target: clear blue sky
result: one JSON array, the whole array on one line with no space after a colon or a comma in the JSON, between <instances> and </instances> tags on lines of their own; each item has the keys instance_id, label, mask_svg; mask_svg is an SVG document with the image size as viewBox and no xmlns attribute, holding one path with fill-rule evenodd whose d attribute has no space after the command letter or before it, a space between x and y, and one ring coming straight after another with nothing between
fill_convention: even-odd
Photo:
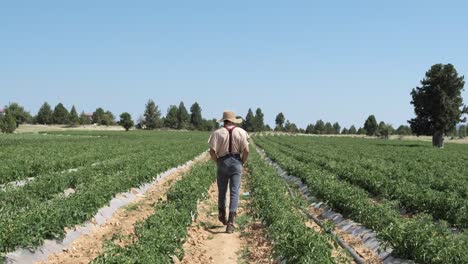
<instances>
[{"instance_id":1,"label":"clear blue sky","mask_svg":"<svg viewBox=\"0 0 468 264\"><path fill-rule=\"evenodd\" d=\"M319 119L337 121L346 126L353 124L361 125L369 114L397 126L413 116L409 93L424 76L425 71L434 63L453 63L461 75L468 75L468 3L464 1L219 1L18 1L0 2L0 106L15 101L23 105L34 114L45 100L54 105L62 101L69 109L73 103L79 110L92 111L99 105L118 114L129 111L135 118L143 113L144 105L149 98L153 98L165 114L169 105L184 101L188 109L195 100L201 104L205 118L219 117L224 109L232 109L244 117L249 107L261 107L268 123L273 124L275 115L281 111L292 121L302 127ZM466 91L463 98L468 101Z\"/></svg>"}]
</instances>

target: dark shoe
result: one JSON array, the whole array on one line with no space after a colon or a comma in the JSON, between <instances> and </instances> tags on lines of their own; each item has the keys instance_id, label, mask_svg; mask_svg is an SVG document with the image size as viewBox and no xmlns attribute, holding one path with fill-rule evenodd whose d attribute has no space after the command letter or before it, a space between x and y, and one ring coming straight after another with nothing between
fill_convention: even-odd
<instances>
[{"instance_id":1,"label":"dark shoe","mask_svg":"<svg viewBox=\"0 0 468 264\"><path fill-rule=\"evenodd\" d=\"M226 209L219 208L219 213L218 217L219 221L220 221L224 224L222 225L227 225L228 223L226 216Z\"/></svg>"},{"instance_id":2,"label":"dark shoe","mask_svg":"<svg viewBox=\"0 0 468 264\"><path fill-rule=\"evenodd\" d=\"M226 233L230 234L234 233L235 228L234 225L235 220L237 213L235 212L230 212L229 215L228 223L227 224Z\"/></svg>"}]
</instances>

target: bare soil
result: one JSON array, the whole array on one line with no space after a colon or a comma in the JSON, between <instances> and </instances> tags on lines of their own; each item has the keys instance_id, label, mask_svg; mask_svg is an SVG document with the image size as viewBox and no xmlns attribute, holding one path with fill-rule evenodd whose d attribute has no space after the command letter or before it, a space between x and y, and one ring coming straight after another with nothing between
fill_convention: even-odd
<instances>
[{"instance_id":1,"label":"bare soil","mask_svg":"<svg viewBox=\"0 0 468 264\"><path fill-rule=\"evenodd\" d=\"M225 233L226 227L218 220L217 203L217 187L216 183L210 187L208 199L198 205L198 217L188 229L187 241L184 245L184 250L185 254L184 259L175 263L194 264L217 263L223 263L228 264L237 263L238 257L238 252L242 249L240 233L236 232L232 234ZM237 213L240 217L243 213L240 209Z\"/></svg>"},{"instance_id":2,"label":"bare soil","mask_svg":"<svg viewBox=\"0 0 468 264\"><path fill-rule=\"evenodd\" d=\"M271 260L271 246L265 237L262 225L251 221L247 216L248 200L244 199L240 199L238 215L236 222L236 231L233 235L225 233L226 227L218 219L217 198L218 194L216 182L210 187L208 199L198 205L198 217L188 230L188 236L184 246L185 257L180 261L176 260L176 263L191 264L213 263L217 264L250 263L276 263ZM246 187L245 178L249 176L244 174L241 189L241 197ZM239 224L245 225L243 230L239 230ZM246 223L240 223L245 221L249 221Z\"/></svg>"},{"instance_id":3,"label":"bare soil","mask_svg":"<svg viewBox=\"0 0 468 264\"><path fill-rule=\"evenodd\" d=\"M362 258L365 263L370 264L379 264L384 263L380 259L371 249L367 248L363 242L358 238L341 230L339 227L335 226L333 232L347 244ZM337 245L334 245L334 249L332 253L335 258L339 259L343 257L343 249L338 247ZM323 210L312 207L309 207L309 212L320 219ZM344 257L350 261L345 263L355 263L348 257ZM314 229L321 228L314 223Z\"/></svg>"},{"instance_id":4,"label":"bare soil","mask_svg":"<svg viewBox=\"0 0 468 264\"><path fill-rule=\"evenodd\" d=\"M182 178L183 174L187 172L195 163L191 164L193 165L179 169L159 182L158 184L149 189L147 193L134 201L134 202L126 207L122 208L115 212L113 216L103 225L95 228L90 234L82 236L74 242L70 248L66 249L61 253L49 256L47 261L41 263L71 263L75 264L80 263L88 263L103 253L103 248L105 240L112 240L117 244L121 246L127 245L136 239L134 236L134 228L136 223L143 221L154 213L154 205L160 200L165 200L167 191L171 185ZM203 162L209 159L207 153L198 162Z\"/></svg>"}]
</instances>

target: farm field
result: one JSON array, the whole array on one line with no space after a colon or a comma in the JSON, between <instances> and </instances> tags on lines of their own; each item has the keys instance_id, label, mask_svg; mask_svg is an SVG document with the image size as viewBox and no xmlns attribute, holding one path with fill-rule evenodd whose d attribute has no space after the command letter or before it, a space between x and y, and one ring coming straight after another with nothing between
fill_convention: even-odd
<instances>
[{"instance_id":1,"label":"farm field","mask_svg":"<svg viewBox=\"0 0 468 264\"><path fill-rule=\"evenodd\" d=\"M468 179L466 175L468 149L462 145L448 145L442 150L432 148L429 144L420 142L371 140L365 139L302 137L276 136L257 136L254 140L268 155L288 172L301 178L316 197L344 215L378 232L380 239L395 249L396 255L422 263L466 263L468 259L468 237L466 233L468 209Z\"/></svg>"},{"instance_id":2,"label":"farm field","mask_svg":"<svg viewBox=\"0 0 468 264\"><path fill-rule=\"evenodd\" d=\"M468 239L466 232L468 220L468 150L464 144L447 144L444 149L433 149L428 142L385 140L341 137L269 136L259 134L252 137L250 158L246 168L243 189L249 202L237 228L241 235L231 237L244 247L238 258L225 263L275 263L280 260L289 263L355 263L352 256L336 242L337 237L345 241L365 263L387 263L360 242L347 238L344 234L330 235L333 224L324 220L324 226L318 226L307 215L310 203L300 197L300 192L292 189L263 155L270 158L290 174L299 177L316 199L344 216L376 232L380 242L394 250L391 256L420 263L468 263ZM69 229L91 220L101 207L105 207L115 195L150 182L158 175L193 159L207 150L208 132L144 131L51 131L38 134L19 134L0 137L0 250L2 256L21 248L36 249L47 239L62 239ZM221 228L214 223L208 225L197 220L197 214L216 218L217 208L207 208L202 212L196 207L206 199L214 199L210 204L217 203L208 190L216 190L215 165L205 157L168 179L157 195L146 201L145 214L125 229L133 231L128 234L110 233L97 243L99 249L88 255L73 246L73 250L61 252L48 259L49 263L72 263L78 260L73 255L84 254L79 263L177 263L184 258L184 248L198 248L186 246L187 241L208 245L214 237L197 237L197 232L188 233L188 228L210 231ZM125 217L138 216L145 198L140 202L123 209L115 226L125 225ZM258 237L252 238L253 229L261 229L264 259L255 258Z\"/></svg>"},{"instance_id":3,"label":"farm field","mask_svg":"<svg viewBox=\"0 0 468 264\"><path fill-rule=\"evenodd\" d=\"M207 149L206 144L207 133L163 132L150 132L142 131L125 133L119 132L78 132L56 133L49 134L0 136L0 160L0 181L3 185L0 195L0 252L4 253L12 251L19 247L32 247L41 245L44 239L59 238L64 235L64 229L87 221L117 193L127 191L131 188L153 180L158 174L188 161ZM26 179L30 180L23 186L16 186L10 182Z\"/></svg>"}]
</instances>

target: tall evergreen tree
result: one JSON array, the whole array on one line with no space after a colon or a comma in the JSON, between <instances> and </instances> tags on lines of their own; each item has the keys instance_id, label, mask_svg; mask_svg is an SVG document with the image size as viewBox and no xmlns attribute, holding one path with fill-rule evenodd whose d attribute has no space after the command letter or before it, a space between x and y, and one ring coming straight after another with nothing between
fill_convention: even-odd
<instances>
[{"instance_id":1,"label":"tall evergreen tree","mask_svg":"<svg viewBox=\"0 0 468 264\"><path fill-rule=\"evenodd\" d=\"M89 125L90 123L89 117L86 115L84 111L82 111L82 113L80 115L79 120L79 124L82 125Z\"/></svg>"},{"instance_id":2,"label":"tall evergreen tree","mask_svg":"<svg viewBox=\"0 0 468 264\"><path fill-rule=\"evenodd\" d=\"M344 127L341 132L341 134L345 135L349 134L349 130L345 127Z\"/></svg>"},{"instance_id":3,"label":"tall evergreen tree","mask_svg":"<svg viewBox=\"0 0 468 264\"><path fill-rule=\"evenodd\" d=\"M77 111L74 105L73 105L70 112L70 119L69 117L70 124L71 126L75 126L79 125L80 121Z\"/></svg>"},{"instance_id":4,"label":"tall evergreen tree","mask_svg":"<svg viewBox=\"0 0 468 264\"><path fill-rule=\"evenodd\" d=\"M249 107L249 109L244 122L243 124L243 128L247 131L249 132L253 132L254 130L254 123L255 118L253 113L251 109Z\"/></svg>"},{"instance_id":5,"label":"tall evergreen tree","mask_svg":"<svg viewBox=\"0 0 468 264\"><path fill-rule=\"evenodd\" d=\"M203 121L202 114L201 115L202 110L198 103L196 102L191 106L190 110L191 112L190 121L192 125L195 129L200 129Z\"/></svg>"},{"instance_id":6,"label":"tall evergreen tree","mask_svg":"<svg viewBox=\"0 0 468 264\"><path fill-rule=\"evenodd\" d=\"M315 129L313 128L315 128L313 124L309 124L306 128L306 129L305 133L308 134L313 134Z\"/></svg>"},{"instance_id":7,"label":"tall evergreen tree","mask_svg":"<svg viewBox=\"0 0 468 264\"><path fill-rule=\"evenodd\" d=\"M15 118L12 114L7 112L6 115L0 118L0 131L4 133L13 133L16 129L17 128L17 124Z\"/></svg>"},{"instance_id":8,"label":"tall evergreen tree","mask_svg":"<svg viewBox=\"0 0 468 264\"><path fill-rule=\"evenodd\" d=\"M262 112L261 108L257 108L256 111L254 119L254 131L263 131L265 128L264 119L264 115Z\"/></svg>"},{"instance_id":9,"label":"tall evergreen tree","mask_svg":"<svg viewBox=\"0 0 468 264\"><path fill-rule=\"evenodd\" d=\"M334 134L334 129L331 123L330 122L326 122L325 125L325 133L323 134Z\"/></svg>"},{"instance_id":10,"label":"tall evergreen tree","mask_svg":"<svg viewBox=\"0 0 468 264\"><path fill-rule=\"evenodd\" d=\"M353 125L349 128L348 133L351 134L357 134L357 130L355 126Z\"/></svg>"},{"instance_id":11,"label":"tall evergreen tree","mask_svg":"<svg viewBox=\"0 0 468 264\"><path fill-rule=\"evenodd\" d=\"M314 126L314 134L325 134L325 125L324 121L320 120L316 121L316 122Z\"/></svg>"},{"instance_id":12,"label":"tall evergreen tree","mask_svg":"<svg viewBox=\"0 0 468 264\"><path fill-rule=\"evenodd\" d=\"M48 125L53 123L53 112L50 105L46 102L41 106L41 107L38 112L37 117L37 123L41 124Z\"/></svg>"},{"instance_id":13,"label":"tall evergreen tree","mask_svg":"<svg viewBox=\"0 0 468 264\"><path fill-rule=\"evenodd\" d=\"M177 116L178 123L177 128L180 129L185 129L187 126L190 120L190 115L189 115L185 106L183 102L180 102L178 109Z\"/></svg>"},{"instance_id":14,"label":"tall evergreen tree","mask_svg":"<svg viewBox=\"0 0 468 264\"><path fill-rule=\"evenodd\" d=\"M144 121L147 129L154 129L161 128L162 126L161 113L158 107L153 100L149 99L145 107L144 117Z\"/></svg>"},{"instance_id":15,"label":"tall evergreen tree","mask_svg":"<svg viewBox=\"0 0 468 264\"><path fill-rule=\"evenodd\" d=\"M370 115L367 119L364 124L364 129L365 129L368 136L372 136L376 135L377 130L378 128L378 124L374 115Z\"/></svg>"},{"instance_id":16,"label":"tall evergreen tree","mask_svg":"<svg viewBox=\"0 0 468 264\"><path fill-rule=\"evenodd\" d=\"M69 124L69 115L70 115L68 111L61 102L54 108L53 116L53 120L55 124L63 124L61 125Z\"/></svg>"},{"instance_id":17,"label":"tall evergreen tree","mask_svg":"<svg viewBox=\"0 0 468 264\"><path fill-rule=\"evenodd\" d=\"M432 135L432 145L440 148L444 146L444 135L455 128L456 123L463 122L467 119L461 117L468 112L468 108L463 103L463 99L461 93L464 89L464 77L459 75L452 64L435 64L426 72L425 77L421 82L421 87L414 88L411 93L412 99L411 104L413 104L416 117L408 121L410 123L412 131L419 135Z\"/></svg>"},{"instance_id":18,"label":"tall evergreen tree","mask_svg":"<svg viewBox=\"0 0 468 264\"><path fill-rule=\"evenodd\" d=\"M284 127L285 117L283 113L281 112L276 116L275 120L276 126L275 130L280 131L282 131Z\"/></svg>"},{"instance_id":19,"label":"tall evergreen tree","mask_svg":"<svg viewBox=\"0 0 468 264\"><path fill-rule=\"evenodd\" d=\"M172 105L168 108L166 116L164 122L165 120L164 126L169 128L176 129L178 128L178 107L174 105Z\"/></svg>"},{"instance_id":20,"label":"tall evergreen tree","mask_svg":"<svg viewBox=\"0 0 468 264\"><path fill-rule=\"evenodd\" d=\"M340 134L341 128L341 127L338 122L335 122L333 125L334 134Z\"/></svg>"}]
</instances>

